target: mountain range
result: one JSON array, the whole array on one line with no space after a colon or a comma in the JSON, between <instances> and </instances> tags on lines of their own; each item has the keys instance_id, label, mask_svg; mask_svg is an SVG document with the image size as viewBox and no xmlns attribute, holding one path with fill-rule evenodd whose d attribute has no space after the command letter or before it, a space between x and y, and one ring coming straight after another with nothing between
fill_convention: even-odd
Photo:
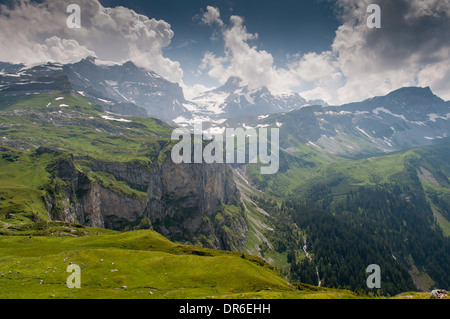
<instances>
[{"instance_id":1,"label":"mountain range","mask_svg":"<svg viewBox=\"0 0 450 319\"><path fill-rule=\"evenodd\" d=\"M322 106L318 105L306 106L294 111L285 113L243 117L226 121L219 126L219 130L228 127L273 127L285 128L285 133L282 137L281 146L288 151L295 149L295 145L299 143L336 155L356 157L366 155L391 152L429 145L433 142L448 137L450 133L450 102L445 101L433 94L429 87L425 88L407 87L395 91L385 96L376 97L360 102L337 106Z\"/></svg>"},{"instance_id":2,"label":"mountain range","mask_svg":"<svg viewBox=\"0 0 450 319\"><path fill-rule=\"evenodd\" d=\"M365 268L371 263L378 263L383 269L382 294L391 295L406 291L448 287L450 236L450 168L449 164L450 103L433 94L430 88L405 87L386 95L335 107L322 101L307 101L296 93L276 93L264 88L253 89L237 77L232 77L222 86L187 101L180 85L131 63L109 64L90 57L71 64L48 63L35 66L0 62L0 232L6 236L22 233L28 225L37 225L43 236L52 236L47 227L50 221L121 231L152 229L178 243L240 252L253 255L277 268L284 278L317 286L367 290L365 283ZM169 157L174 143L170 135L177 126L190 127L197 121L202 121L206 129L220 134L227 128L276 128L280 130L280 171L273 175L260 175L259 164L228 165L224 164L174 164ZM55 236L70 236L79 232L69 227L55 230Z\"/></svg>"},{"instance_id":3,"label":"mountain range","mask_svg":"<svg viewBox=\"0 0 450 319\"><path fill-rule=\"evenodd\" d=\"M63 65L55 63L49 63L32 67L27 67L5 63L0 64L0 70L3 84L2 91L12 94L18 90L31 93L45 91L49 83L48 78L57 78L61 87L70 87L99 104L106 110L126 115L151 116L166 120L170 120L176 114L183 114L189 118L189 113L181 103L188 103L183 96L182 89L176 84L169 82L153 72L149 72L135 66L131 61L120 65L114 65L102 64L91 56L76 63Z\"/></svg>"},{"instance_id":4,"label":"mountain range","mask_svg":"<svg viewBox=\"0 0 450 319\"><path fill-rule=\"evenodd\" d=\"M118 114L158 118L182 126L191 127L194 122L202 120L204 127L221 132L227 127L279 127L283 125L289 126L289 134L298 136L299 141L337 155L357 155L381 152L385 153L420 146L429 145L431 141L447 137L449 128L448 122L450 118L449 103L434 95L429 88L402 88L385 96L375 97L364 101L337 106L330 106L322 101L307 101L296 93L273 94L267 88L251 89L236 77L232 77L221 87L203 93L189 101L185 99L181 87L164 79L156 73L137 67L131 62L121 64L106 64L92 57L88 57L77 63L62 65L49 63L32 67L4 63L0 63L0 91L10 96L21 92L25 94L34 94L51 89L60 89L71 88L93 101L107 111ZM289 149L289 144L285 139L284 146Z\"/></svg>"},{"instance_id":5,"label":"mountain range","mask_svg":"<svg viewBox=\"0 0 450 319\"><path fill-rule=\"evenodd\" d=\"M290 111L312 103L324 104L323 101L307 101L297 94L293 93L280 95L274 95L266 88L251 90L246 86L242 84L240 78L232 77L220 88L204 93L190 101L186 101L181 87L176 83L169 82L157 74L138 67L130 61L123 64L107 64L91 56L76 63L63 65L54 63L49 63L32 67L26 67L21 64L0 63L0 73L3 83L2 92L12 92L18 89L17 85L21 85L20 90L34 93L38 89L45 90L45 85L50 82L42 79L49 77L59 77L62 85L68 85L85 96L93 100L104 108L126 115L148 116L168 121L173 121L179 124L192 123L195 118L213 122L220 121L242 115L259 115L263 114Z\"/></svg>"}]
</instances>

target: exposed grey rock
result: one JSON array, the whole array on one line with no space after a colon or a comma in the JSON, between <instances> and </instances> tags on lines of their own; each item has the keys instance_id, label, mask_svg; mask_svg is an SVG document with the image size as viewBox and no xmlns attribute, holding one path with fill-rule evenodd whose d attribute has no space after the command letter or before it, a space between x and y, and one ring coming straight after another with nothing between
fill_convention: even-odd
<instances>
[{"instance_id":1,"label":"exposed grey rock","mask_svg":"<svg viewBox=\"0 0 450 319\"><path fill-rule=\"evenodd\" d=\"M430 294L430 299L441 299L445 298L448 294L448 292L444 290L440 289L436 289L438 290L433 290Z\"/></svg>"},{"instance_id":2,"label":"exposed grey rock","mask_svg":"<svg viewBox=\"0 0 450 319\"><path fill-rule=\"evenodd\" d=\"M166 80L154 72L148 71L135 65L131 62L127 62L123 64L111 65L103 65L96 63L96 59L91 56L76 63L64 65L64 73L68 78L72 86L75 90L83 91L86 96L103 106L105 110L110 109L110 111L126 115L136 115L141 116L142 109L146 111L145 116L167 120L173 120L179 116L183 116L187 118L191 117L190 112L182 105L190 103L184 99L182 88L176 83L173 83Z\"/></svg>"},{"instance_id":3,"label":"exposed grey rock","mask_svg":"<svg viewBox=\"0 0 450 319\"><path fill-rule=\"evenodd\" d=\"M68 222L78 222L84 225L99 228L120 229L127 224L137 223L144 217L149 219L154 229L173 240L185 241L209 247L230 250L239 250L242 246L248 230L243 210L239 207L240 195L232 176L232 171L228 166L219 164L174 164L168 157L160 166L151 168L139 162L125 163L102 162L94 160L90 160L91 169L108 172L118 179L127 183L132 187L146 192L146 198L116 192L103 186L89 178L86 174L75 169L74 159L70 157L58 161L51 170L53 177L61 179L70 185L63 191L65 195L63 199L55 197L62 195L47 196L46 203L49 215L52 219ZM40 148L39 152L51 152L52 150ZM62 211L55 207L63 205ZM232 211L226 210L232 206Z\"/></svg>"}]
</instances>

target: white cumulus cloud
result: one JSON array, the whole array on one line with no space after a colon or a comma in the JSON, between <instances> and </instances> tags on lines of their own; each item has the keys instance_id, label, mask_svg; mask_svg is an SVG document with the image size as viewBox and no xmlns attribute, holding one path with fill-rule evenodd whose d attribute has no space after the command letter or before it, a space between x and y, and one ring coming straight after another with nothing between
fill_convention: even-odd
<instances>
[{"instance_id":1,"label":"white cumulus cloud","mask_svg":"<svg viewBox=\"0 0 450 319\"><path fill-rule=\"evenodd\" d=\"M201 19L203 23L210 25L217 24L220 26L223 26L223 22L220 17L220 11L218 8L210 6L207 6L207 10L203 15Z\"/></svg>"},{"instance_id":2,"label":"white cumulus cloud","mask_svg":"<svg viewBox=\"0 0 450 319\"><path fill-rule=\"evenodd\" d=\"M233 14L230 18L230 25L223 24L220 32L225 44L225 49L224 56L217 56L211 52L205 52L200 69L207 72L210 77L217 79L223 84L232 76L236 76L242 79L243 83L247 84L251 88L255 88L265 86L273 90L277 90L286 89L287 83L294 84L298 82L289 70L281 68L277 68L274 64L274 57L267 51L258 49L256 45L252 45L252 41L258 39L258 33L253 34L248 32L242 17ZM209 9L209 12L218 12L218 10ZM221 17L215 16L216 21Z\"/></svg>"},{"instance_id":3,"label":"white cumulus cloud","mask_svg":"<svg viewBox=\"0 0 450 319\"><path fill-rule=\"evenodd\" d=\"M340 104L361 100L378 95L383 95L405 86L430 86L435 93L446 99L450 99L450 88L447 84L450 79L450 15L450 2L438 0L336 0L336 11L341 21L330 49L322 52L309 52L293 55L285 68L275 67L274 59L270 52L258 49L253 43L258 39L258 34L252 34L247 31L242 17L232 15L229 25L222 24L220 31L225 44L224 55L218 56L210 52L205 53L200 70L223 83L231 76L237 76L253 86L266 86L273 90L296 89L307 99L323 99L332 104ZM381 7L381 29L372 29L368 27L367 20L371 14L367 9L369 5L375 3ZM211 7L208 11L209 22L220 20L219 11Z\"/></svg>"},{"instance_id":4,"label":"white cumulus cloud","mask_svg":"<svg viewBox=\"0 0 450 319\"><path fill-rule=\"evenodd\" d=\"M140 66L152 70L172 81L177 82L182 80L183 72L179 63L164 57L162 50L170 44L174 34L169 23L161 20L151 19L132 10L124 7L109 8L102 6L98 0L81 0L77 1L81 11L81 29L68 29L66 22L70 14L66 12L67 8L73 1L69 0L46 0L40 3L32 2L28 0L14 1L12 7L0 4L0 47L0 60L8 62L31 64L46 62L57 62L64 63L75 62L89 55L95 55L98 59L121 63L130 60Z\"/></svg>"}]
</instances>

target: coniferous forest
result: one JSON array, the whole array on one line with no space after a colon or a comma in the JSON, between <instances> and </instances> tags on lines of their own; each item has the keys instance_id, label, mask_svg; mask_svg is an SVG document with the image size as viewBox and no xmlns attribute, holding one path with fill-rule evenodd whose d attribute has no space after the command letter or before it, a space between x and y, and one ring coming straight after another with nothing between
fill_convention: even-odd
<instances>
[{"instance_id":1,"label":"coniferous forest","mask_svg":"<svg viewBox=\"0 0 450 319\"><path fill-rule=\"evenodd\" d=\"M319 278L322 286L328 287L345 288L356 291L363 290L369 293L366 283L367 276L366 267L375 263L381 267L381 288L378 292L383 295L394 295L405 291L416 290L410 275L413 267L425 272L434 280L436 286L449 286L450 279L447 275L450 271L450 239L445 237L437 226L432 213L420 191L415 193L410 189L406 190L395 184L370 187L360 187L347 193L338 200L331 201L332 196L327 196L329 188L316 188L308 194L307 199L285 200L280 207L269 200L260 201L262 207L277 214L282 220L294 222L306 237L311 260L295 253L301 248L292 244L292 239L287 236L279 241L288 243L277 248L288 250L288 260L291 264L290 275L292 280L317 285Z\"/></svg>"}]
</instances>

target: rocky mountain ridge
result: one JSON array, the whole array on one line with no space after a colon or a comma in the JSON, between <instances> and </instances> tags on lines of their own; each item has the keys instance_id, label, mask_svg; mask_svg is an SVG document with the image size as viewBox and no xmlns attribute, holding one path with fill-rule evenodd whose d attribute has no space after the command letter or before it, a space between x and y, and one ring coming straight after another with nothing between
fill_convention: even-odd
<instances>
[{"instance_id":1,"label":"rocky mountain ridge","mask_svg":"<svg viewBox=\"0 0 450 319\"><path fill-rule=\"evenodd\" d=\"M322 106L318 105L306 106L291 112L258 116L249 116L238 119L231 119L216 126L218 130L223 130L227 127L265 127L280 128L281 132L280 146L288 152L294 152L298 144L305 144L314 149L340 156L360 157L393 152L418 147L430 145L434 142L450 136L450 102L445 101L433 94L430 88L424 88L411 87L397 90L385 96L376 97L364 101L338 106Z\"/></svg>"}]
</instances>

